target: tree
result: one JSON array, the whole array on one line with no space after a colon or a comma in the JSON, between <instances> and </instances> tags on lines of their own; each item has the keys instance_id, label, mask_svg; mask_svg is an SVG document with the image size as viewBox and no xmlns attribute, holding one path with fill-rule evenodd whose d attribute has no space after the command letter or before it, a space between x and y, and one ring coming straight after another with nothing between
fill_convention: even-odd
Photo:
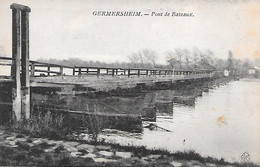
<instances>
[{"instance_id":1,"label":"tree","mask_svg":"<svg viewBox=\"0 0 260 167\"><path fill-rule=\"evenodd\" d=\"M216 58L213 60L214 64L213 65L216 69L221 70L225 68L225 64L226 62L222 59Z\"/></svg>"},{"instance_id":2,"label":"tree","mask_svg":"<svg viewBox=\"0 0 260 167\"><path fill-rule=\"evenodd\" d=\"M172 68L179 69L215 69L214 65L214 61L213 56L214 58L214 54L211 50L207 50L203 52L202 53L199 49L195 48L191 51L187 49L181 49L177 48L179 49L175 49L175 51L170 51L166 52L167 58L168 59L167 61Z\"/></svg>"},{"instance_id":3,"label":"tree","mask_svg":"<svg viewBox=\"0 0 260 167\"><path fill-rule=\"evenodd\" d=\"M176 68L177 63L178 64L174 55L174 52L172 51L167 51L166 53L167 61L172 69L175 68Z\"/></svg>"},{"instance_id":4,"label":"tree","mask_svg":"<svg viewBox=\"0 0 260 167\"><path fill-rule=\"evenodd\" d=\"M152 67L155 67L155 62L158 56L156 52L153 50L148 49L144 49L142 52L144 61L148 63L150 63L154 66Z\"/></svg>"},{"instance_id":5,"label":"tree","mask_svg":"<svg viewBox=\"0 0 260 167\"><path fill-rule=\"evenodd\" d=\"M200 50L199 49L195 47L196 48L193 48L192 54L192 58L193 68L196 69L198 68L198 63L200 60L200 55L202 54Z\"/></svg>"},{"instance_id":6,"label":"tree","mask_svg":"<svg viewBox=\"0 0 260 167\"><path fill-rule=\"evenodd\" d=\"M157 58L158 57L156 52L154 50L148 49L143 49L136 53L133 53L130 55L128 57L132 65L134 65L136 67L140 66L143 67L155 67L156 62Z\"/></svg>"},{"instance_id":7,"label":"tree","mask_svg":"<svg viewBox=\"0 0 260 167\"><path fill-rule=\"evenodd\" d=\"M228 69L234 69L234 61L233 54L230 50L228 53L227 66Z\"/></svg>"}]
</instances>

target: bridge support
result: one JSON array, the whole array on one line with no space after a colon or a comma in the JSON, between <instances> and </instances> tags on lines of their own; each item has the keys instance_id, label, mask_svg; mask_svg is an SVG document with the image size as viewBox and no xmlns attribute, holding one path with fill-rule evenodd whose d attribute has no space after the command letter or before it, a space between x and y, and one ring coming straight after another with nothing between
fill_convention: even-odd
<instances>
[{"instance_id":1,"label":"bridge support","mask_svg":"<svg viewBox=\"0 0 260 167\"><path fill-rule=\"evenodd\" d=\"M13 3L10 7L12 10L12 60L11 74L13 81L12 93L13 109L13 118L16 120L24 119L28 119L30 115L30 93L29 60L29 13L31 10L29 7ZM21 74L19 73L21 68Z\"/></svg>"}]
</instances>

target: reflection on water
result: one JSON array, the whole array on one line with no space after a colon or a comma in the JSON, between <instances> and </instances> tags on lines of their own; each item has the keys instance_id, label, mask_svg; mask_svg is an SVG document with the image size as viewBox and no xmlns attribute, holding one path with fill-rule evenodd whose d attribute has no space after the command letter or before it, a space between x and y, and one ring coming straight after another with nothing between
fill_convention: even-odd
<instances>
[{"instance_id":1,"label":"reflection on water","mask_svg":"<svg viewBox=\"0 0 260 167\"><path fill-rule=\"evenodd\" d=\"M210 156L218 158L222 157L229 161L240 161L240 157L242 153L247 152L250 154L251 161L260 163L260 80L254 79L243 79L243 80L231 82L225 85L211 89L206 94L204 91L202 96L196 98L195 105L191 106L176 104L173 105L173 116L158 116L156 124L160 127L172 131L170 132L159 130L152 131L146 128L144 130L142 137L127 137L123 135L119 136L113 135L102 135L108 140L106 141L118 142L122 144L144 145L150 148L162 148L171 151L181 151L193 149L200 153L203 156Z\"/></svg>"}]
</instances>

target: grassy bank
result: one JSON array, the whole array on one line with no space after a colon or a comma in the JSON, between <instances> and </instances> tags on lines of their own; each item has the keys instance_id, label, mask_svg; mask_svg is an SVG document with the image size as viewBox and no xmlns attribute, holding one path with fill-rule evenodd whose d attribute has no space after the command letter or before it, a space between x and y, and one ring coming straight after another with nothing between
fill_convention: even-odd
<instances>
[{"instance_id":1,"label":"grassy bank","mask_svg":"<svg viewBox=\"0 0 260 167\"><path fill-rule=\"evenodd\" d=\"M240 167L253 166L258 166L252 163L233 163L227 162L223 159L218 159L210 157L202 157L200 154L193 150L182 152L169 153L169 151L157 149L148 149L143 146L124 146L117 144L107 143L99 141L97 142L82 140L75 138L69 138L66 140L53 140L45 138L39 138L15 132L1 128L0 131L0 165L23 165L52 166L72 166L121 166L196 166L236 166Z\"/></svg>"},{"instance_id":2,"label":"grassy bank","mask_svg":"<svg viewBox=\"0 0 260 167\"><path fill-rule=\"evenodd\" d=\"M30 119L22 121L13 122L11 126L0 128L0 165L18 165L57 166L63 165L74 166L104 166L102 165L111 166L196 166L258 166L252 163L232 163L228 162L223 159L218 159L210 157L203 157L194 150L172 153L166 150L156 149L148 149L143 146L132 146L134 145L123 146L119 144L111 143L107 143L99 139L98 136L101 131L100 126L100 122L90 117L86 122L85 131L90 137L88 141L80 139L80 134L67 127L64 127L63 122L64 117L61 115L54 115L49 112L43 113L37 110L38 114L33 115Z\"/></svg>"}]
</instances>

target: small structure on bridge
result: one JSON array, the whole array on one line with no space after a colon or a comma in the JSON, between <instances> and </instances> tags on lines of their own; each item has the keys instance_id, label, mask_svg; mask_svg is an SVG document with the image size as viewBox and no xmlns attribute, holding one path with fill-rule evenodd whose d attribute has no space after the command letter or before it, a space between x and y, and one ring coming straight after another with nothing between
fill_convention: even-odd
<instances>
[{"instance_id":1,"label":"small structure on bridge","mask_svg":"<svg viewBox=\"0 0 260 167\"><path fill-rule=\"evenodd\" d=\"M254 76L255 78L259 78L260 76L260 68L256 67L252 67L254 68L249 68L248 71L249 76Z\"/></svg>"}]
</instances>

